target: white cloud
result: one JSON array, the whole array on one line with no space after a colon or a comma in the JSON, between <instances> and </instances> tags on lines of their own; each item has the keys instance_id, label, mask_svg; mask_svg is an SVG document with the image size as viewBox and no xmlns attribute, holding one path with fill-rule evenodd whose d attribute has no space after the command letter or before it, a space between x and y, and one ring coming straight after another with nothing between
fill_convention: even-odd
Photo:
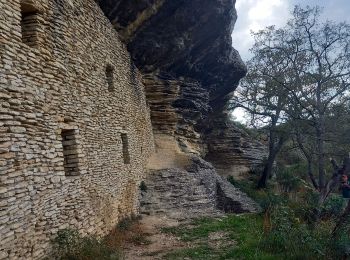
<instances>
[{"instance_id":1,"label":"white cloud","mask_svg":"<svg viewBox=\"0 0 350 260\"><path fill-rule=\"evenodd\" d=\"M236 24L235 29L232 35L233 42L233 46L239 51L241 55L244 60L249 58L249 54L248 49L253 45L253 39L250 34L251 30L257 31L266 27L273 24L281 25L287 21L289 13L289 7L288 0L238 0L236 3L236 8L239 16Z\"/></svg>"},{"instance_id":2,"label":"white cloud","mask_svg":"<svg viewBox=\"0 0 350 260\"><path fill-rule=\"evenodd\" d=\"M249 50L253 43L253 39L250 34L251 30L257 31L271 25L275 25L279 27L284 25L290 16L290 12L295 4L299 4L303 6L307 4L311 6L319 5L319 6L324 7L324 12L322 16L326 19L326 18L337 21L345 21L350 22L350 18L349 14L350 10L349 0L308 0L307 3L303 0L236 0L236 6L238 17L235 28L232 35L233 45L240 53L244 61L250 57Z\"/></svg>"},{"instance_id":3,"label":"white cloud","mask_svg":"<svg viewBox=\"0 0 350 260\"><path fill-rule=\"evenodd\" d=\"M349 0L307 0L309 1L301 0L236 0L236 6L238 17L232 36L233 43L233 47L238 50L243 60L248 60L251 56L248 50L253 46L254 41L251 35L250 30L257 31L266 27L266 26L273 25L280 27L284 25L290 16L290 12L295 4L299 4L303 6L307 4L311 6L318 5L324 7L324 11L323 16L327 19L334 20L339 22L345 20L350 24L350 15L349 17L350 9ZM242 109L238 109L233 112L233 116L243 123L247 121L244 118L245 113Z\"/></svg>"}]
</instances>

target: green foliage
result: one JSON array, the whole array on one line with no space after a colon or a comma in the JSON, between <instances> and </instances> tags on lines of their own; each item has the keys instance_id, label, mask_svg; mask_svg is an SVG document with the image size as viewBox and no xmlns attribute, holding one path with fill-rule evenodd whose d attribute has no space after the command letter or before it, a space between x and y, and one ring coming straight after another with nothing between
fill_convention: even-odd
<instances>
[{"instance_id":1,"label":"green foliage","mask_svg":"<svg viewBox=\"0 0 350 260\"><path fill-rule=\"evenodd\" d=\"M188 226L187 224L179 227L163 229L163 232L169 232L181 238L181 240L191 243L192 247L189 249L181 249L171 253L166 256L166 259L245 259L281 259L278 254L273 255L261 249L259 245L263 236L262 223L263 220L261 215L257 214L249 214L245 215L229 215L223 218L217 219L207 218L196 220ZM212 247L209 242L209 235L214 232L221 232L226 235L221 238L223 243L218 247Z\"/></svg>"},{"instance_id":2,"label":"green foliage","mask_svg":"<svg viewBox=\"0 0 350 260\"><path fill-rule=\"evenodd\" d=\"M349 254L350 248L349 228L341 233L338 237L332 237L332 231L338 218L342 214L345 204L344 199L338 194L331 194L322 207L319 207L319 193L308 186L300 177L305 165L300 164L296 164L290 167L286 167L278 169L277 183L282 189L282 193L274 192L270 189L261 190L257 190L254 181L240 180L236 180L232 177L228 178L230 182L241 189L258 202L263 209L264 216L260 216L263 221L263 227L257 227L264 230L260 238L260 243L250 248L250 251L257 251L287 259L339 259ZM293 197L289 196L293 191L297 196ZM294 180L293 174L299 177Z\"/></svg>"},{"instance_id":3,"label":"green foliage","mask_svg":"<svg viewBox=\"0 0 350 260\"><path fill-rule=\"evenodd\" d=\"M282 148L278 156L277 157L278 164L286 165L290 165L301 164L306 170L307 166L306 162L304 162L304 159L300 150L301 149L296 148L295 146L295 142L292 140L288 140Z\"/></svg>"},{"instance_id":4,"label":"green foliage","mask_svg":"<svg viewBox=\"0 0 350 260\"><path fill-rule=\"evenodd\" d=\"M279 185L282 189L283 192L290 192L297 191L302 185L302 184L301 180L299 176L300 176L307 171L306 166L307 165L301 164L296 164L286 167L279 167L279 168L276 175L276 180Z\"/></svg>"},{"instance_id":5,"label":"green foliage","mask_svg":"<svg viewBox=\"0 0 350 260\"><path fill-rule=\"evenodd\" d=\"M227 179L227 181L231 183L232 185L236 186L238 183L233 176L228 176Z\"/></svg>"},{"instance_id":6,"label":"green foliage","mask_svg":"<svg viewBox=\"0 0 350 260\"><path fill-rule=\"evenodd\" d=\"M284 203L285 203L288 198L284 195L278 194L268 189L257 189L256 186L256 180L235 180L234 177L230 176L227 179L230 183L244 192L258 203L265 212L267 209L279 204Z\"/></svg>"},{"instance_id":7,"label":"green foliage","mask_svg":"<svg viewBox=\"0 0 350 260\"><path fill-rule=\"evenodd\" d=\"M183 250L179 250L168 254L165 259L174 260L180 260L188 258L191 259L200 259L198 260L207 259L215 259L215 254L213 254L212 250L206 245L200 245L202 246L197 246L192 248L188 248Z\"/></svg>"},{"instance_id":8,"label":"green foliage","mask_svg":"<svg viewBox=\"0 0 350 260\"><path fill-rule=\"evenodd\" d=\"M332 243L330 243L331 248L330 248L332 256L335 258L340 259L345 257L343 256L350 256L350 236L349 232L346 232L346 230L342 230L338 237L332 241L334 242Z\"/></svg>"},{"instance_id":9,"label":"green foliage","mask_svg":"<svg viewBox=\"0 0 350 260\"><path fill-rule=\"evenodd\" d=\"M132 215L132 216L124 219L106 236L102 238L99 238L95 236L81 236L77 230L70 229L66 229L58 231L57 235L53 241L54 252L53 253L55 259L70 260L84 260L107 259L105 260L121 259L121 248L126 242L139 245L149 244L149 242L145 237L145 233L141 229L138 222L139 218Z\"/></svg>"},{"instance_id":10,"label":"green foliage","mask_svg":"<svg viewBox=\"0 0 350 260\"><path fill-rule=\"evenodd\" d=\"M61 255L74 255L80 246L80 242L81 238L78 232L78 231L70 229L66 229L58 231L56 238L54 240L55 248L58 253L59 251Z\"/></svg>"},{"instance_id":11,"label":"green foliage","mask_svg":"<svg viewBox=\"0 0 350 260\"><path fill-rule=\"evenodd\" d=\"M166 228L162 232L168 232L180 237L180 239L191 244L191 248L179 249L167 254L166 259L266 259L340 259L350 252L350 242L349 233L344 230L336 239L330 236L335 223L327 221L320 222L316 228L306 222L288 205L283 204L279 204L270 209L269 216L271 228L264 231L266 214L229 215L223 218L217 219L207 218L196 220L188 226L187 224L178 227ZM225 234L221 241L232 241L228 244L223 243L221 247L212 247L209 241L210 234L214 232L221 232Z\"/></svg>"},{"instance_id":12,"label":"green foliage","mask_svg":"<svg viewBox=\"0 0 350 260\"><path fill-rule=\"evenodd\" d=\"M322 219L323 218L329 219L338 217L341 215L345 205L345 201L342 197L337 194L331 194L323 206L321 210Z\"/></svg>"},{"instance_id":13,"label":"green foliage","mask_svg":"<svg viewBox=\"0 0 350 260\"><path fill-rule=\"evenodd\" d=\"M118 250L107 245L104 240L100 240L93 236L85 237L81 237L76 230L69 229L59 230L56 237L54 240L54 250L55 258L66 260L73 260L104 259L109 260L116 259L120 259L120 253Z\"/></svg>"},{"instance_id":14,"label":"green foliage","mask_svg":"<svg viewBox=\"0 0 350 260\"><path fill-rule=\"evenodd\" d=\"M294 200L290 200L288 204L289 207L294 210L294 212L300 219L309 224L312 225L316 224L319 214L320 216L319 204L318 206L319 197L319 193L315 191L311 190L308 190L307 192L303 194L299 194L300 198L296 201Z\"/></svg>"},{"instance_id":15,"label":"green foliage","mask_svg":"<svg viewBox=\"0 0 350 260\"><path fill-rule=\"evenodd\" d=\"M266 191L259 194L263 195L257 200L260 205L264 211L266 211L276 206L277 205L284 204L289 199L285 196L274 193L270 191Z\"/></svg>"},{"instance_id":16,"label":"green foliage","mask_svg":"<svg viewBox=\"0 0 350 260\"><path fill-rule=\"evenodd\" d=\"M146 192L148 188L147 187L144 181L141 181L141 182L139 187L141 191Z\"/></svg>"},{"instance_id":17,"label":"green foliage","mask_svg":"<svg viewBox=\"0 0 350 260\"><path fill-rule=\"evenodd\" d=\"M271 213L271 230L265 235L261 247L272 253L278 253L289 259L319 259L325 256L326 252L325 251L326 248L324 244L327 240L328 232L317 232L321 230L312 229L305 223L303 223L301 219L298 218L293 210L287 206L281 205L273 209Z\"/></svg>"}]
</instances>

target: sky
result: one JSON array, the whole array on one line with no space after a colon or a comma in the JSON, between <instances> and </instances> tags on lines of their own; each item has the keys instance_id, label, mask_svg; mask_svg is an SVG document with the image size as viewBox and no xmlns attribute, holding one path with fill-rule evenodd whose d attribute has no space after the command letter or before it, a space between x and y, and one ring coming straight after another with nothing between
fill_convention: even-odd
<instances>
[{"instance_id":1,"label":"sky","mask_svg":"<svg viewBox=\"0 0 350 260\"><path fill-rule=\"evenodd\" d=\"M317 5L324 8L324 12L320 15L326 19L340 22L345 21L350 23L350 0L236 0L236 6L238 17L233 33L232 32L233 47L238 50L243 60L245 61L251 58L249 51L253 44L253 39L250 33L252 30L257 31L271 25L275 25L278 27L284 26L290 17L290 13L293 9L294 5L299 4L302 6L307 6L305 5L313 6ZM243 118L244 113L240 110L234 111L234 115L240 122L246 122Z\"/></svg>"},{"instance_id":2,"label":"sky","mask_svg":"<svg viewBox=\"0 0 350 260\"><path fill-rule=\"evenodd\" d=\"M313 6L317 5L324 8L322 16L330 20L339 21L346 21L350 23L350 0L236 0L236 6L238 17L234 30L232 34L233 45L240 53L243 60L246 60L250 58L249 51L253 43L253 39L250 34L251 30L256 31L263 29L267 26L271 25L275 25L278 27L283 26L287 21L290 16L290 12L296 4L300 4L302 7L308 5Z\"/></svg>"}]
</instances>

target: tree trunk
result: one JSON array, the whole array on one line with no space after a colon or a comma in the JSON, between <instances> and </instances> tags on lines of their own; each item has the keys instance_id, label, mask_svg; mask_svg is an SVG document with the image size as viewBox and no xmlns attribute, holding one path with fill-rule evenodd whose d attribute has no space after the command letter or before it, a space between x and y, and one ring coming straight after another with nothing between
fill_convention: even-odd
<instances>
[{"instance_id":1,"label":"tree trunk","mask_svg":"<svg viewBox=\"0 0 350 260\"><path fill-rule=\"evenodd\" d=\"M297 142L300 149L303 153L306 159L307 159L308 169L308 175L313 185L316 190L319 190L319 186L312 171L312 156L310 152L309 153L305 147L304 147L301 135L299 131L298 130L296 134L297 140Z\"/></svg>"},{"instance_id":2,"label":"tree trunk","mask_svg":"<svg viewBox=\"0 0 350 260\"><path fill-rule=\"evenodd\" d=\"M317 137L318 166L319 180L318 185L319 183L319 188L321 191L324 190L325 186L325 161L324 163L325 155L324 149L325 131L324 121L324 117L321 113L316 131Z\"/></svg>"},{"instance_id":3,"label":"tree trunk","mask_svg":"<svg viewBox=\"0 0 350 260\"><path fill-rule=\"evenodd\" d=\"M308 175L313 185L316 190L319 190L319 187L314 175L312 171L312 164L311 160L308 159Z\"/></svg>"},{"instance_id":4,"label":"tree trunk","mask_svg":"<svg viewBox=\"0 0 350 260\"><path fill-rule=\"evenodd\" d=\"M262 173L262 175L258 183L258 187L259 189L264 188L266 188L268 179L271 175L273 167L276 157L282 146L285 140L283 137L281 137L276 145L274 142L269 144L271 145L270 146L268 159L264 167L264 169Z\"/></svg>"},{"instance_id":5,"label":"tree trunk","mask_svg":"<svg viewBox=\"0 0 350 260\"><path fill-rule=\"evenodd\" d=\"M259 189L264 188L266 188L267 182L268 179L271 174L276 155L274 152L270 152L268 158L268 159L265 165L260 179L258 183L258 187Z\"/></svg>"}]
</instances>

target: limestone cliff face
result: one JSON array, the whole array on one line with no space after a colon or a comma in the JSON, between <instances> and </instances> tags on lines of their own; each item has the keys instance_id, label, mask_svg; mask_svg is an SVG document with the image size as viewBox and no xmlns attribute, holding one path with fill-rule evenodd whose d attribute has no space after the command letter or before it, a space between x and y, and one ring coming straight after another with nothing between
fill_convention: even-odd
<instances>
[{"instance_id":1,"label":"limestone cliff face","mask_svg":"<svg viewBox=\"0 0 350 260\"><path fill-rule=\"evenodd\" d=\"M213 160L216 167L223 169L227 166L220 166L221 162L236 164L249 164L250 159L255 163L261 159L264 147L241 134L236 128L225 123L229 121L224 112L227 101L246 72L246 68L238 53L232 46L231 35L237 16L235 8L235 0L147 0L130 1L126 0L98 0L100 6L120 34L122 39L126 44L136 65L144 75L144 83L150 108L153 127L157 145L157 136L172 136L182 152L199 154ZM239 142L231 140L236 140L239 135Z\"/></svg>"},{"instance_id":2,"label":"limestone cliff face","mask_svg":"<svg viewBox=\"0 0 350 260\"><path fill-rule=\"evenodd\" d=\"M232 121L228 120L225 115L213 118L211 119L211 125L215 127L207 128L206 139L205 141L208 145L208 150L206 154L205 159L211 162L215 167L218 173L223 176L233 176L238 179L247 177L247 173L258 168L268 155L267 152L267 147L259 141L255 140L242 130L237 127Z\"/></svg>"},{"instance_id":3,"label":"limestone cliff face","mask_svg":"<svg viewBox=\"0 0 350 260\"><path fill-rule=\"evenodd\" d=\"M148 74L144 76L144 82L148 103L150 107L153 130L155 135L168 135L173 136L183 151L187 153L206 154L202 147L205 147L201 133L201 128L207 118L208 113L212 110L209 104L209 95L207 91L203 90L198 82L189 79L185 80L176 79L164 76L156 76L152 74Z\"/></svg>"}]
</instances>

